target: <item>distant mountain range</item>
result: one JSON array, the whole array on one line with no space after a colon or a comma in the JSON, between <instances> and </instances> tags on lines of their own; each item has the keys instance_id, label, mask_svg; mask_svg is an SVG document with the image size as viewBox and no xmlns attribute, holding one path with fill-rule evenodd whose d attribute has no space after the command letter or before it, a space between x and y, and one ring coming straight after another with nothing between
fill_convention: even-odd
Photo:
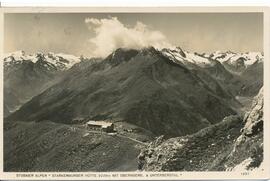
<instances>
[{"instance_id":1,"label":"distant mountain range","mask_svg":"<svg viewBox=\"0 0 270 181\"><path fill-rule=\"evenodd\" d=\"M34 55L27 55L22 51L16 51L18 52L11 53L5 56L4 61L4 98L5 96L4 110L5 116L6 116L18 109L21 105L29 100L36 95L40 93L47 88L55 83L63 74L67 70L71 67L76 63L77 63L81 60L75 56L60 54L55 54L51 53L47 54L38 53Z\"/></svg>"},{"instance_id":2,"label":"distant mountain range","mask_svg":"<svg viewBox=\"0 0 270 181\"><path fill-rule=\"evenodd\" d=\"M23 51L21 50L16 52L10 53L5 55L4 62L5 67L9 67L16 64L16 65L25 63L25 61L29 61L33 63L38 63L43 62L43 66L47 68L49 70L66 70L70 68L75 64L80 62L80 60L78 57L61 53L56 54L52 53L45 54L41 53L37 53L32 55L28 55Z\"/></svg>"}]
</instances>

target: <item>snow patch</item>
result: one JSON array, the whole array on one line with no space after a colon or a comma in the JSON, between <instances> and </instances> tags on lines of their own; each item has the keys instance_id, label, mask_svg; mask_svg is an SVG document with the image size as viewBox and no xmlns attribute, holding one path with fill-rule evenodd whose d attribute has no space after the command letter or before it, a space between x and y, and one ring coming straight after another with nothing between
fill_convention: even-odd
<instances>
[{"instance_id":1,"label":"snow patch","mask_svg":"<svg viewBox=\"0 0 270 181\"><path fill-rule=\"evenodd\" d=\"M37 53L33 55L26 55L24 51L20 50L20 51L13 52L11 53L5 54L3 59L4 59L5 66L7 66L13 64L19 64L26 60L28 60L34 63L35 63L39 60L44 61L44 63L43 65L48 69L52 66L57 68L58 69L62 70L66 70L70 68L75 64L80 62L80 58L73 55L63 54L65 53L60 53L56 54L52 53L45 54L41 53Z\"/></svg>"},{"instance_id":2,"label":"snow patch","mask_svg":"<svg viewBox=\"0 0 270 181\"><path fill-rule=\"evenodd\" d=\"M203 67L212 63L209 59L200 55L195 53L191 53L187 51L182 51L180 48L176 47L177 48L163 49L161 52L163 55L167 57L171 60L176 63L181 63L186 65L187 64L194 64ZM185 57L182 55L184 52L185 56Z\"/></svg>"},{"instance_id":3,"label":"snow patch","mask_svg":"<svg viewBox=\"0 0 270 181\"><path fill-rule=\"evenodd\" d=\"M217 60L222 63L226 62L230 64L235 64L238 59L243 58L245 66L247 67L253 64L257 61L261 62L262 60L263 62L263 54L260 52L255 52L239 53L235 53L230 51L226 52L217 51L207 56L213 59Z\"/></svg>"}]
</instances>

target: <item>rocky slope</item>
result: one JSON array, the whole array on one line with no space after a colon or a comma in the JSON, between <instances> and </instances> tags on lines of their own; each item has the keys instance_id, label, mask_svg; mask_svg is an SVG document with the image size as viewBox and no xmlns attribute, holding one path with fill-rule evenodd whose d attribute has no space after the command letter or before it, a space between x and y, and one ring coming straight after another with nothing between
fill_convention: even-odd
<instances>
[{"instance_id":1,"label":"rocky slope","mask_svg":"<svg viewBox=\"0 0 270 181\"><path fill-rule=\"evenodd\" d=\"M261 165L263 158L263 88L254 100L251 110L246 115L244 119L237 116L231 116L227 117L221 122L204 129L196 133L182 137L173 138L166 140L162 136L154 141L145 149L144 148L138 157L139 163L138 168L142 170L151 171L213 171L248 170L256 168Z\"/></svg>"},{"instance_id":2,"label":"rocky slope","mask_svg":"<svg viewBox=\"0 0 270 181\"><path fill-rule=\"evenodd\" d=\"M248 96L252 97L256 95L262 87L263 85L263 73L264 75L263 66L264 68L263 62L257 61L246 69L245 71L241 73L240 77L241 81L241 87L239 90L238 95L247 96Z\"/></svg>"},{"instance_id":3,"label":"rocky slope","mask_svg":"<svg viewBox=\"0 0 270 181\"><path fill-rule=\"evenodd\" d=\"M77 117L95 119L109 119L125 121L144 128L151 131L157 135L165 134L170 136L183 135L193 133L203 128L220 121L227 115L235 114L235 110L230 106L237 104L236 100L225 90L220 85L215 79L208 74L198 69L192 71L184 66L173 61L159 51L153 48L146 48L141 50L119 49L114 52L102 61L98 61L82 67L78 65L70 69L69 74L61 81L34 98L23 106L20 110L8 117L7 120L16 121L39 121L50 120L55 122L70 123Z\"/></svg>"},{"instance_id":4,"label":"rocky slope","mask_svg":"<svg viewBox=\"0 0 270 181\"><path fill-rule=\"evenodd\" d=\"M4 62L4 115L5 117L19 108L23 104L56 82L61 78L63 72L67 70L76 63L79 62L79 59L73 56L61 54L52 54L54 53L44 54L40 53L33 55L26 55L24 51L19 51L9 54L5 55Z\"/></svg>"},{"instance_id":5,"label":"rocky slope","mask_svg":"<svg viewBox=\"0 0 270 181\"><path fill-rule=\"evenodd\" d=\"M263 87L255 98L251 110L244 116L244 125L241 131L241 135L237 139L234 144L233 150L231 152L226 161L227 170L232 170L237 171L235 170L245 169L250 170L258 168L263 162L263 127L264 123L263 112L264 104L263 91Z\"/></svg>"},{"instance_id":6,"label":"rocky slope","mask_svg":"<svg viewBox=\"0 0 270 181\"><path fill-rule=\"evenodd\" d=\"M47 121L43 122L9 122L5 124L4 145L4 171L10 172L14 171L19 172L35 172L64 171L68 172L97 171L137 171L137 163L136 158L140 151L142 145L130 139L116 135L112 136L105 133L97 132L91 132L81 125L69 125Z\"/></svg>"}]
</instances>

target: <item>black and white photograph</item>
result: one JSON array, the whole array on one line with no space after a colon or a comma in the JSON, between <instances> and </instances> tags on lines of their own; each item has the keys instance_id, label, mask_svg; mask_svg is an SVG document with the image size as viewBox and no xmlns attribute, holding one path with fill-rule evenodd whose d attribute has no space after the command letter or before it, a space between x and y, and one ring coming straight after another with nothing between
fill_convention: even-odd
<instances>
[{"instance_id":1,"label":"black and white photograph","mask_svg":"<svg viewBox=\"0 0 270 181\"><path fill-rule=\"evenodd\" d=\"M4 13L3 80L3 171L8 173L19 172L98 172L134 172L138 173L157 172L222 172L229 173L249 171L261 173L265 171L264 148L264 18L264 12L106 12L16 12Z\"/></svg>"}]
</instances>

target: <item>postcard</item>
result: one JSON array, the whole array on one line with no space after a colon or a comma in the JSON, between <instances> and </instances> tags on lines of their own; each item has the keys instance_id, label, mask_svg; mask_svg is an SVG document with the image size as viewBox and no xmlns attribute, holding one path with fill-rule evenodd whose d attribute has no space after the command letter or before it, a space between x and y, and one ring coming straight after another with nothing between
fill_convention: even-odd
<instances>
[{"instance_id":1,"label":"postcard","mask_svg":"<svg viewBox=\"0 0 270 181\"><path fill-rule=\"evenodd\" d=\"M216 179L268 179L270 171L269 152L269 123L265 117L269 118L269 56L269 10L265 7L187 7L93 8L44 8L1 8L1 92L1 151L0 179L31 180L135 180Z\"/></svg>"}]
</instances>

